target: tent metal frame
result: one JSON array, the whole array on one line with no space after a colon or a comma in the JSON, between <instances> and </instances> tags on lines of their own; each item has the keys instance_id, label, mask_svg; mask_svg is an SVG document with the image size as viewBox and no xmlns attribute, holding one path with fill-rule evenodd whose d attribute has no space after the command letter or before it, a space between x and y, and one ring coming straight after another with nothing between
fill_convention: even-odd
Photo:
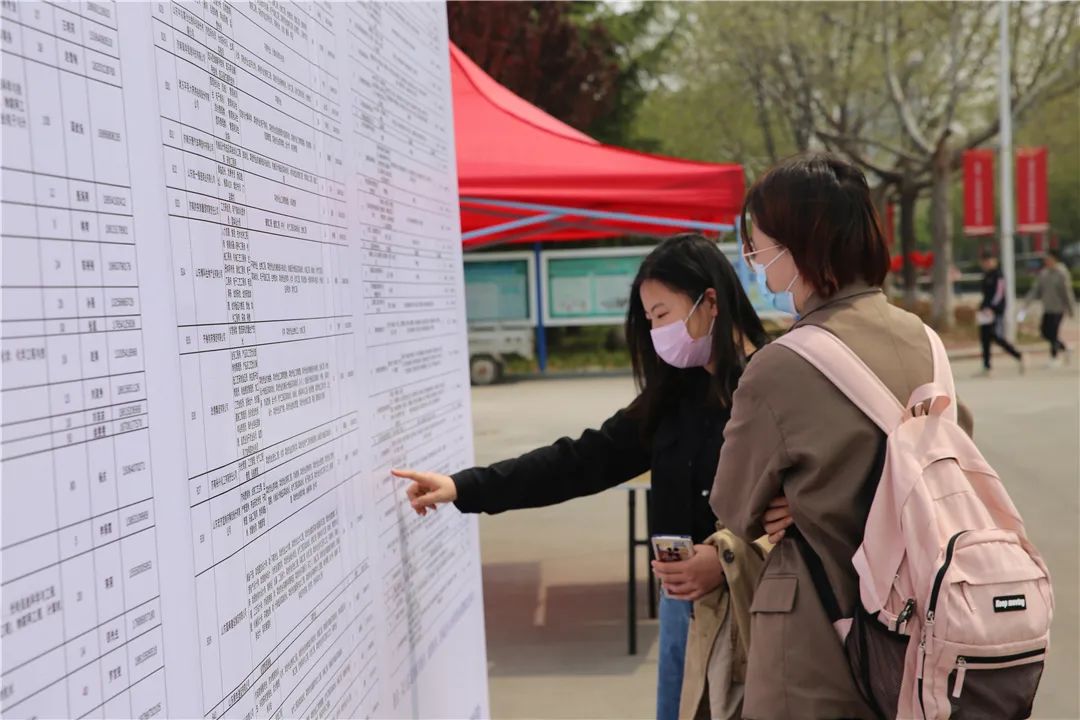
<instances>
[{"instance_id":1,"label":"tent metal frame","mask_svg":"<svg viewBox=\"0 0 1080 720\"><path fill-rule=\"evenodd\" d=\"M461 205L477 212L485 212L484 208L494 208L538 214L462 233L463 242L500 234L507 231L558 220L564 222L569 218L580 218L609 221L615 224L644 225L689 230L701 230L711 232L729 232L735 229L734 225L675 218L562 206L464 196L460 198ZM505 213L492 212L488 214L501 215Z\"/></svg>"}]
</instances>

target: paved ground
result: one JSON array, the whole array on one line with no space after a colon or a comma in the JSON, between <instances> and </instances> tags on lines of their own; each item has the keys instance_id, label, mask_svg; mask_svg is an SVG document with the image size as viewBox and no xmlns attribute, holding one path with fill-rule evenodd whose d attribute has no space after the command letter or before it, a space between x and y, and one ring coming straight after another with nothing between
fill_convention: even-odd
<instances>
[{"instance_id":1,"label":"paved ground","mask_svg":"<svg viewBox=\"0 0 1080 720\"><path fill-rule=\"evenodd\" d=\"M627 516L625 492L615 490L552 508L510 513L481 520L492 715L499 718L645 718L654 714L657 624L647 619L641 603L640 655L626 655L625 614ZM1032 369L1024 378L1002 361L994 378L974 380L977 365L966 361L956 365L959 391L976 416L976 437L983 452L1002 475L1035 540L1045 554L1054 577L1057 605L1052 652L1036 708L1036 718L1080 719L1080 612L1080 529L1080 378L1076 366L1063 370ZM491 462L596 424L633 397L629 377L523 382L473 391L477 462ZM1045 363L1045 357L1034 357L1033 365Z\"/></svg>"}]
</instances>

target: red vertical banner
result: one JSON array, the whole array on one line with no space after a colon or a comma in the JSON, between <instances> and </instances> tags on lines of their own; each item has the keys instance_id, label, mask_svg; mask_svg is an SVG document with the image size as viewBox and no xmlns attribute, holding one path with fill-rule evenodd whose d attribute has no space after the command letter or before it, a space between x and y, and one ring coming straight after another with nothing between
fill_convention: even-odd
<instances>
[{"instance_id":1,"label":"red vertical banner","mask_svg":"<svg viewBox=\"0 0 1080 720\"><path fill-rule=\"evenodd\" d=\"M1037 148L1019 148L1016 154L1017 233L1042 233L1048 229L1047 173L1047 150L1044 146Z\"/></svg>"},{"instance_id":2,"label":"red vertical banner","mask_svg":"<svg viewBox=\"0 0 1080 720\"><path fill-rule=\"evenodd\" d=\"M994 153L990 150L973 149L965 151L963 155L964 181L964 233L969 236L992 235L996 233L994 218L994 190L993 173Z\"/></svg>"},{"instance_id":3,"label":"red vertical banner","mask_svg":"<svg viewBox=\"0 0 1080 720\"><path fill-rule=\"evenodd\" d=\"M885 207L884 230L888 247L892 248L895 243L895 202L887 201Z\"/></svg>"}]
</instances>

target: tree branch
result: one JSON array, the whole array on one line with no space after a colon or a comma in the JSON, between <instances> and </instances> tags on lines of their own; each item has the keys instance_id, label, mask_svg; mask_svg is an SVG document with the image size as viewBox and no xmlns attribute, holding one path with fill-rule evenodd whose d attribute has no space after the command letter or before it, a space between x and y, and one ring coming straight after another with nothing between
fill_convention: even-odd
<instances>
[{"instance_id":1,"label":"tree branch","mask_svg":"<svg viewBox=\"0 0 1080 720\"><path fill-rule=\"evenodd\" d=\"M1022 97L1030 93L1039 82L1048 65L1060 68L1061 56L1067 46L1068 31L1072 23L1067 16L1075 11L1075 7L1064 2L1060 7L1060 15L1052 26L1052 35L1044 42L1041 36L1035 40L1040 49L1039 58L1029 78L1023 92L1018 92L1018 96ZM1048 20L1049 6L1044 9L1044 17L1040 18L1040 28L1047 27L1042 23ZM1019 49L1013 50L1019 55ZM1075 18L1070 19L1075 22Z\"/></svg>"},{"instance_id":2,"label":"tree branch","mask_svg":"<svg viewBox=\"0 0 1080 720\"><path fill-rule=\"evenodd\" d=\"M961 92L961 83L959 79L959 72L960 64L963 58L961 53L956 50L959 39L960 14L956 5L950 5L949 32L949 44L950 59L948 72L952 83L940 124L938 146L950 133L950 128ZM939 152L937 147L935 153Z\"/></svg>"},{"instance_id":3,"label":"tree branch","mask_svg":"<svg viewBox=\"0 0 1080 720\"><path fill-rule=\"evenodd\" d=\"M1053 26L1052 34L1048 42L1044 44L1035 67L1032 72L1029 82L1029 87L1039 78L1047 64L1050 54L1049 49L1056 45L1057 34L1068 26L1063 23ZM1051 6L1052 5L1045 5L1039 19L1039 24L1040 28L1045 28ZM1012 52L1016 52L1017 49L1015 45ZM1063 6L1067 10L1067 6Z\"/></svg>"},{"instance_id":4,"label":"tree branch","mask_svg":"<svg viewBox=\"0 0 1080 720\"><path fill-rule=\"evenodd\" d=\"M883 45L887 85L890 92L894 107L905 131L914 144L925 153L929 154L933 152L933 147L922 134L917 126L893 66L892 49L893 44L887 24L887 20L883 20ZM889 12L883 5L883 13Z\"/></svg>"},{"instance_id":5,"label":"tree branch","mask_svg":"<svg viewBox=\"0 0 1080 720\"><path fill-rule=\"evenodd\" d=\"M876 147L890 153L899 159L903 159L915 163L923 162L923 158L910 153L887 143L866 137L857 137L834 134L819 130L817 133L820 137L828 139L834 142L843 143L849 145L853 143L867 145L872 147Z\"/></svg>"},{"instance_id":6,"label":"tree branch","mask_svg":"<svg viewBox=\"0 0 1080 720\"><path fill-rule=\"evenodd\" d=\"M849 41L846 48L846 56L844 64L842 90L839 102L840 108L839 126L846 130L848 111L848 103L851 93L852 73L855 62L856 50L858 39L858 34L854 29L861 26L860 19L861 4L856 4L851 7L852 23L848 30Z\"/></svg>"},{"instance_id":7,"label":"tree branch","mask_svg":"<svg viewBox=\"0 0 1080 720\"><path fill-rule=\"evenodd\" d=\"M756 52L748 61L744 60L742 54L738 56L736 63L752 86L755 110L764 140L766 152L771 163L778 162L778 156L772 124L765 95L766 95L765 82L762 71L762 65L756 57Z\"/></svg>"},{"instance_id":8,"label":"tree branch","mask_svg":"<svg viewBox=\"0 0 1080 720\"><path fill-rule=\"evenodd\" d=\"M1042 88L1041 92L1031 93L1025 98L1018 100L1013 97L1013 117L1014 123L1019 121L1030 110L1038 104L1049 102L1080 88L1080 78L1073 74L1070 81L1052 89L1049 88L1055 81L1068 75L1069 71L1066 67L1062 67L1053 75L1054 79ZM996 136L1000 130L1000 118L995 116L994 120L977 133L970 135L964 144L953 151L951 159L952 168L956 169L962 165L962 154L964 150L975 148Z\"/></svg>"},{"instance_id":9,"label":"tree branch","mask_svg":"<svg viewBox=\"0 0 1080 720\"><path fill-rule=\"evenodd\" d=\"M829 150L833 151L834 147L851 159L855 163L876 174L884 181L895 183L900 183L903 174L895 170L887 169L866 159L861 153L855 151L849 143L849 139L820 132L818 134L826 143Z\"/></svg>"},{"instance_id":10,"label":"tree branch","mask_svg":"<svg viewBox=\"0 0 1080 720\"><path fill-rule=\"evenodd\" d=\"M935 9L946 7L947 19L944 15L939 19L948 21L950 30L950 36L945 43L945 48L951 59L949 63L939 65L939 70L929 88L923 95L927 98L937 98L948 83L951 92L957 83L957 78L959 74L957 65L963 68L963 60L967 58L976 37L976 32L966 32L965 41L958 56L954 51L957 45L956 32L954 25L957 13L955 5L934 5ZM947 113L948 105L947 101L932 111L927 106L926 113L920 118L922 126L932 126L940 123L941 118ZM993 44L987 43L983 47L993 47ZM961 58L960 63L954 62L957 57ZM937 33L933 32L933 37L937 38Z\"/></svg>"},{"instance_id":11,"label":"tree branch","mask_svg":"<svg viewBox=\"0 0 1080 720\"><path fill-rule=\"evenodd\" d=\"M1007 2L1000 4L999 12L1004 12L1009 13L1010 35L1010 48L1011 54L1014 54L1019 43L1019 37L1024 24L1023 21L1024 5L1018 5L1016 14L1012 13L1011 4ZM1017 76L1017 63L1010 63L1010 78L1009 76L1010 87L1015 94L1019 94L1019 84Z\"/></svg>"}]
</instances>

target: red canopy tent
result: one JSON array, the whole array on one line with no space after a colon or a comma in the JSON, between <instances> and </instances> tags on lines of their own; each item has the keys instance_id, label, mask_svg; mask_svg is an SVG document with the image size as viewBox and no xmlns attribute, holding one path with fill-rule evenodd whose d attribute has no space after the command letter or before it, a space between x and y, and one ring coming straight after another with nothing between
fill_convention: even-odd
<instances>
[{"instance_id":1,"label":"red canopy tent","mask_svg":"<svg viewBox=\"0 0 1080 720\"><path fill-rule=\"evenodd\" d=\"M688 229L716 232L732 230L745 192L741 165L692 162L636 152L602 144L540 110L497 83L451 43L451 68L463 239L465 247L499 243L584 239L626 234L663 234Z\"/></svg>"}]
</instances>

